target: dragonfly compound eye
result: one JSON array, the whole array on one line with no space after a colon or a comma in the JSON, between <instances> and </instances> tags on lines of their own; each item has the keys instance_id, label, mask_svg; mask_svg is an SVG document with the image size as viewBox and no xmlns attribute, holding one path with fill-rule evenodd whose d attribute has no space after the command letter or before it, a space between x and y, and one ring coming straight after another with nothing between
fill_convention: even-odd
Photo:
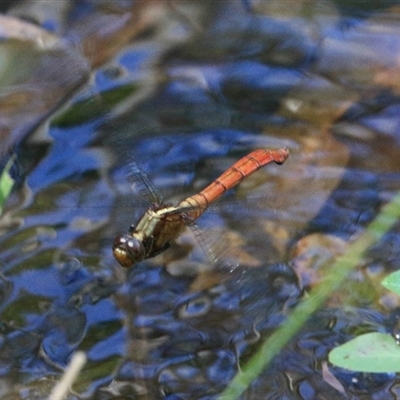
<instances>
[{"instance_id":1,"label":"dragonfly compound eye","mask_svg":"<svg viewBox=\"0 0 400 400\"><path fill-rule=\"evenodd\" d=\"M122 235L115 238L113 244L113 252L114 256L121 266L126 267L131 267L135 263L144 259L145 254L145 250L143 244L138 240L130 235Z\"/></svg>"}]
</instances>

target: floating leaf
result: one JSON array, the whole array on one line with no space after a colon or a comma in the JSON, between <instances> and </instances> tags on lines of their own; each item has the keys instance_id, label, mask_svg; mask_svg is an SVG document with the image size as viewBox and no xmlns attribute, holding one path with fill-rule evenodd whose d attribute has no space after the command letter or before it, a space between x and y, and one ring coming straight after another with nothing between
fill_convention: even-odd
<instances>
[{"instance_id":1,"label":"floating leaf","mask_svg":"<svg viewBox=\"0 0 400 400\"><path fill-rule=\"evenodd\" d=\"M400 348L393 337L388 334L374 332L358 336L358 337L332 350L329 354L329 361L334 365L351 370L360 372L379 373L400 372Z\"/></svg>"},{"instance_id":2,"label":"floating leaf","mask_svg":"<svg viewBox=\"0 0 400 400\"><path fill-rule=\"evenodd\" d=\"M393 291L395 293L400 295L400 271L397 271L389 275L381 282L383 286L389 290Z\"/></svg>"}]
</instances>

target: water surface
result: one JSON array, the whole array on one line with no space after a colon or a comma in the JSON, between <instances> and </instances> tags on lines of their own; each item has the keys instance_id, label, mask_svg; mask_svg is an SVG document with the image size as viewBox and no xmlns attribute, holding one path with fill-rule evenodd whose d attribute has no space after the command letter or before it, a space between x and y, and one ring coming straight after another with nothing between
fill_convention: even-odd
<instances>
[{"instance_id":1,"label":"water surface","mask_svg":"<svg viewBox=\"0 0 400 400\"><path fill-rule=\"evenodd\" d=\"M16 111L3 142L14 145L18 158L12 173L17 183L0 220L1 309L0 393L3 399L46 399L76 350L84 350L89 360L68 398L213 399L221 392L267 336L283 323L290 308L325 275L324 262L346 248L347 242L364 228L399 188L398 91L399 30L397 5L370 2L368 8L343 5L339 2L298 3L225 1L221 2L154 2L140 5L88 2L56 12L20 5L8 12L17 16L28 14L61 38L69 56L79 54L75 65L62 59L60 73L46 79L85 78L87 70L93 71L91 81L64 106L47 107L56 92L42 80L29 84L49 102L26 102L35 112L23 114L28 128L23 129ZM397 226L368 254L363 264L244 394L243 398L293 399L396 398L397 375L357 374L327 366L328 350L364 331L389 331L398 299L389 297L379 285L380 279L399 265ZM196 240L186 234L170 252L124 271L110 254L113 237L126 231L146 205L146 200L133 190L126 167L132 155L166 199L175 202L202 189L240 157L259 147L288 147L292 155L283 166L269 165L248 179L198 222L200 227L221 252L221 256L240 265L231 275L211 275L214 266ZM112 31L115 41L104 41L101 53L94 51L102 36L88 36L93 26L105 35ZM127 31L118 25L132 8L141 16ZM50 70L57 65L57 56L42 62ZM341 385L327 378L327 367ZM9 79L4 82L10 91L16 81ZM20 112L21 108L8 102L10 109ZM36 75L27 70L28 82ZM61 91L57 98L71 97Z\"/></svg>"}]
</instances>

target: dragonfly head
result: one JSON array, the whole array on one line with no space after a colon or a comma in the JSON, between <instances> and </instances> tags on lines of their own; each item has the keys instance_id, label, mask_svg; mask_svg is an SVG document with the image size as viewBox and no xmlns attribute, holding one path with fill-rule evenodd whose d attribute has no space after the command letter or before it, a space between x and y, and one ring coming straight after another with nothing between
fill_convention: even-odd
<instances>
[{"instance_id":1,"label":"dragonfly head","mask_svg":"<svg viewBox=\"0 0 400 400\"><path fill-rule=\"evenodd\" d=\"M121 266L127 268L133 266L137 262L142 261L145 257L145 249L142 242L137 239L131 235L126 234L115 237L113 244L113 252L114 256Z\"/></svg>"}]
</instances>

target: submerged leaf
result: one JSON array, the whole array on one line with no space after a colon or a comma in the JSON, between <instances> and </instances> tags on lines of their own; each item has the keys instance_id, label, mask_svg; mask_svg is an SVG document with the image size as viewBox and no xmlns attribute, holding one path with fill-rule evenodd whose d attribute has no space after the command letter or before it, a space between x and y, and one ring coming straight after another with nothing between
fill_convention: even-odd
<instances>
[{"instance_id":1,"label":"submerged leaf","mask_svg":"<svg viewBox=\"0 0 400 400\"><path fill-rule=\"evenodd\" d=\"M52 125L62 128L86 123L108 112L119 103L135 93L138 88L138 84L128 84L102 92L101 97L96 97L96 96L81 100L74 104L66 111L52 120Z\"/></svg>"},{"instance_id":2,"label":"submerged leaf","mask_svg":"<svg viewBox=\"0 0 400 400\"><path fill-rule=\"evenodd\" d=\"M329 354L329 361L336 366L359 372L379 373L400 372L400 348L393 337L388 334L374 332L358 336L358 337L332 350Z\"/></svg>"}]
</instances>

